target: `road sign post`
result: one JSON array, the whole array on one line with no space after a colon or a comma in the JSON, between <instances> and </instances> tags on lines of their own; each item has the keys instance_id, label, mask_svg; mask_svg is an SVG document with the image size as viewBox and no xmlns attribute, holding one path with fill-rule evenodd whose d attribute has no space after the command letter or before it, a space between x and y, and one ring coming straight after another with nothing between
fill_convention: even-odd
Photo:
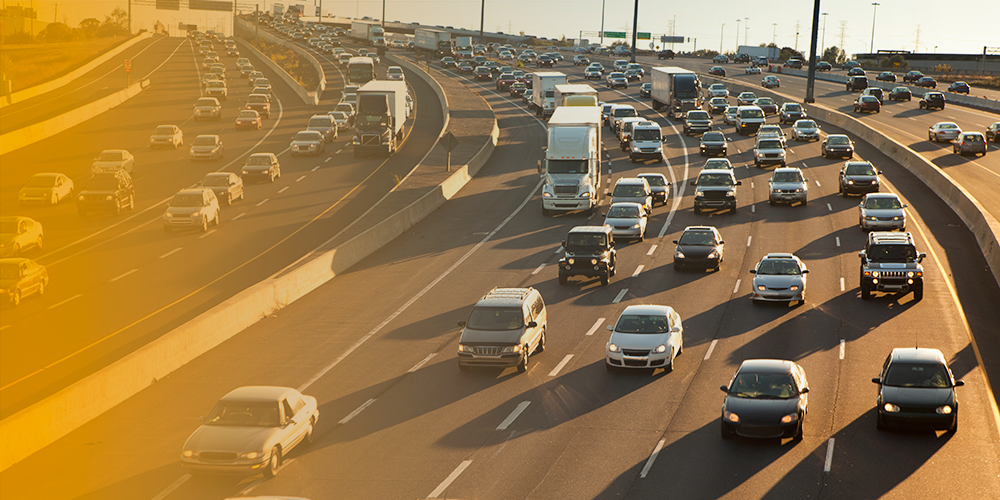
<instances>
[{"instance_id":1,"label":"road sign post","mask_svg":"<svg viewBox=\"0 0 1000 500\"><path fill-rule=\"evenodd\" d=\"M448 172L450 172L451 152L457 147L459 142L451 132L449 132L443 137L444 141L444 147L446 151L446 167Z\"/></svg>"},{"instance_id":2,"label":"road sign post","mask_svg":"<svg viewBox=\"0 0 1000 500\"><path fill-rule=\"evenodd\" d=\"M124 70L126 74L127 79L127 83L126 88L130 85L131 61L130 59L129 59L125 59L123 65Z\"/></svg>"}]
</instances>

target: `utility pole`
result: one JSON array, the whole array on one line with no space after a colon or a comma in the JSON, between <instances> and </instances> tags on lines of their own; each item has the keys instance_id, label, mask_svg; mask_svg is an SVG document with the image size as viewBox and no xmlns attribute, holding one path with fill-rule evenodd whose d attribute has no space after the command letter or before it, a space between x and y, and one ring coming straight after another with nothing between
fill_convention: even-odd
<instances>
[{"instance_id":1,"label":"utility pole","mask_svg":"<svg viewBox=\"0 0 1000 500\"><path fill-rule=\"evenodd\" d=\"M128 25L129 37L133 36L132 35L132 13L131 11L132 1L130 0L128 2Z\"/></svg>"},{"instance_id":2,"label":"utility pole","mask_svg":"<svg viewBox=\"0 0 1000 500\"><path fill-rule=\"evenodd\" d=\"M877 11L877 7L881 4L877 2L873 2L871 5L873 6L873 14L872 31L870 49L871 53L875 52L874 46L875 18Z\"/></svg>"},{"instance_id":3,"label":"utility pole","mask_svg":"<svg viewBox=\"0 0 1000 500\"><path fill-rule=\"evenodd\" d=\"M630 59L632 63L636 63L636 59L637 45L636 47L638 28L637 24L638 22L638 6L639 0L634 0L634 13L632 34L632 38L631 55Z\"/></svg>"},{"instance_id":4,"label":"utility pole","mask_svg":"<svg viewBox=\"0 0 1000 500\"><path fill-rule=\"evenodd\" d=\"M800 23L798 20L796 23L795 29L796 29L794 50L798 51L798 43L800 32Z\"/></svg>"},{"instance_id":5,"label":"utility pole","mask_svg":"<svg viewBox=\"0 0 1000 500\"><path fill-rule=\"evenodd\" d=\"M603 46L603 42L605 25L605 8L606 0L602 0L601 28L600 34L599 39L600 37L600 43L599 41L600 46Z\"/></svg>"},{"instance_id":6,"label":"utility pole","mask_svg":"<svg viewBox=\"0 0 1000 500\"><path fill-rule=\"evenodd\" d=\"M847 27L847 21L840 21L839 32L839 49L844 50L845 40L847 37L846 33Z\"/></svg>"},{"instance_id":7,"label":"utility pole","mask_svg":"<svg viewBox=\"0 0 1000 500\"><path fill-rule=\"evenodd\" d=\"M479 42L484 45L484 20L485 4L485 0L482 0L481 5L481 14L480 31Z\"/></svg>"},{"instance_id":8,"label":"utility pole","mask_svg":"<svg viewBox=\"0 0 1000 500\"><path fill-rule=\"evenodd\" d=\"M254 44L259 38L260 13L259 4L255 4L255 37ZM235 32L234 35L235 37Z\"/></svg>"},{"instance_id":9,"label":"utility pole","mask_svg":"<svg viewBox=\"0 0 1000 500\"><path fill-rule=\"evenodd\" d=\"M735 41L737 44L736 52L738 55L739 51L739 44L738 42L739 28L741 20L742 19L736 19L737 27L735 39Z\"/></svg>"},{"instance_id":10,"label":"utility pole","mask_svg":"<svg viewBox=\"0 0 1000 500\"><path fill-rule=\"evenodd\" d=\"M723 49L724 29L725 23L722 23L722 25L720 35L720 47L719 54L723 54Z\"/></svg>"},{"instance_id":11,"label":"utility pole","mask_svg":"<svg viewBox=\"0 0 1000 500\"><path fill-rule=\"evenodd\" d=\"M805 103L815 103L814 95L815 73L817 58L817 47L819 23L820 11L820 0L814 0L814 8L811 35L811 39L807 80L806 95L804 99Z\"/></svg>"},{"instance_id":12,"label":"utility pole","mask_svg":"<svg viewBox=\"0 0 1000 500\"><path fill-rule=\"evenodd\" d=\"M744 30L745 32L744 45L748 45L748 32L749 24L748 22L749 18L744 18Z\"/></svg>"},{"instance_id":13,"label":"utility pole","mask_svg":"<svg viewBox=\"0 0 1000 500\"><path fill-rule=\"evenodd\" d=\"M820 48L821 58L824 53L826 48L825 45L825 40L826 24L828 13L820 13L823 17L823 29L822 42Z\"/></svg>"},{"instance_id":14,"label":"utility pole","mask_svg":"<svg viewBox=\"0 0 1000 500\"><path fill-rule=\"evenodd\" d=\"M55 7L54 20L53 22L58 22L58 3L57 3L53 6Z\"/></svg>"},{"instance_id":15,"label":"utility pole","mask_svg":"<svg viewBox=\"0 0 1000 500\"><path fill-rule=\"evenodd\" d=\"M772 23L773 28L772 45L776 45L776 29L777 23Z\"/></svg>"}]
</instances>

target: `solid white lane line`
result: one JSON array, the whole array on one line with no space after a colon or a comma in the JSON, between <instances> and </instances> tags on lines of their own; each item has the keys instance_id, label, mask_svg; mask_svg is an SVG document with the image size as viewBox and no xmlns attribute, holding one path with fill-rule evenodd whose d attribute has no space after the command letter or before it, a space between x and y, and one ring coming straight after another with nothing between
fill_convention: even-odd
<instances>
[{"instance_id":1,"label":"solid white lane line","mask_svg":"<svg viewBox=\"0 0 1000 500\"><path fill-rule=\"evenodd\" d=\"M240 214L236 216L232 219L229 221L234 221L239 219L246 215L245 211L244 213L240 213Z\"/></svg>"},{"instance_id":2,"label":"solid white lane line","mask_svg":"<svg viewBox=\"0 0 1000 500\"><path fill-rule=\"evenodd\" d=\"M165 258L173 254L182 250L182 247L178 247L164 254L159 257L161 259Z\"/></svg>"},{"instance_id":3,"label":"solid white lane line","mask_svg":"<svg viewBox=\"0 0 1000 500\"><path fill-rule=\"evenodd\" d=\"M218 230L213 229L207 232L206 232L197 238L199 239L203 239L208 236L216 232Z\"/></svg>"},{"instance_id":4,"label":"solid white lane line","mask_svg":"<svg viewBox=\"0 0 1000 500\"><path fill-rule=\"evenodd\" d=\"M411 368L406 373L411 373L417 371L433 358L437 353L429 353L426 357Z\"/></svg>"},{"instance_id":5,"label":"solid white lane line","mask_svg":"<svg viewBox=\"0 0 1000 500\"><path fill-rule=\"evenodd\" d=\"M830 472L832 464L835 439L830 437L828 444L824 466L824 472Z\"/></svg>"},{"instance_id":6,"label":"solid white lane line","mask_svg":"<svg viewBox=\"0 0 1000 500\"><path fill-rule=\"evenodd\" d=\"M650 256L654 253L657 248L657 245L652 245L650 249L648 251L646 255L649 256Z\"/></svg>"},{"instance_id":7,"label":"solid white lane line","mask_svg":"<svg viewBox=\"0 0 1000 500\"><path fill-rule=\"evenodd\" d=\"M321 166L318 165L312 169L311 170L311 171L315 171L319 169Z\"/></svg>"},{"instance_id":8,"label":"solid white lane line","mask_svg":"<svg viewBox=\"0 0 1000 500\"><path fill-rule=\"evenodd\" d=\"M51 310L60 306L64 304L82 296L82 294L78 294L67 299L47 307L47 310Z\"/></svg>"},{"instance_id":9,"label":"solid white lane line","mask_svg":"<svg viewBox=\"0 0 1000 500\"><path fill-rule=\"evenodd\" d=\"M438 498L451 484L457 478L472 464L472 460L465 460L434 490L429 494L427 498Z\"/></svg>"},{"instance_id":10,"label":"solid white lane line","mask_svg":"<svg viewBox=\"0 0 1000 500\"><path fill-rule=\"evenodd\" d=\"M807 164L803 163L802 162L802 167L805 168L809 167L808 166Z\"/></svg>"},{"instance_id":11,"label":"solid white lane line","mask_svg":"<svg viewBox=\"0 0 1000 500\"><path fill-rule=\"evenodd\" d=\"M290 188L290 186L286 186L284 187L278 191L278 194L282 193Z\"/></svg>"},{"instance_id":12,"label":"solid white lane line","mask_svg":"<svg viewBox=\"0 0 1000 500\"><path fill-rule=\"evenodd\" d=\"M843 277L841 277L840 280L840 288L841 292L844 292L845 290L845 281Z\"/></svg>"},{"instance_id":13,"label":"solid white lane line","mask_svg":"<svg viewBox=\"0 0 1000 500\"><path fill-rule=\"evenodd\" d=\"M553 377L557 376L560 370L565 367L568 363L575 355L569 354L564 357L560 362L548 375L549 377Z\"/></svg>"},{"instance_id":14,"label":"solid white lane line","mask_svg":"<svg viewBox=\"0 0 1000 500\"><path fill-rule=\"evenodd\" d=\"M739 287L741 283L741 279L737 279L737 281L736 281L733 293L735 294L738 293Z\"/></svg>"},{"instance_id":15,"label":"solid white lane line","mask_svg":"<svg viewBox=\"0 0 1000 500\"><path fill-rule=\"evenodd\" d=\"M153 498L152 500L161 500L167 497L171 493L184 484L187 480L191 479L192 475L190 474L186 474L182 476Z\"/></svg>"},{"instance_id":16,"label":"solid white lane line","mask_svg":"<svg viewBox=\"0 0 1000 500\"><path fill-rule=\"evenodd\" d=\"M839 345L839 359L842 360L845 358L845 339L841 339Z\"/></svg>"},{"instance_id":17,"label":"solid white lane line","mask_svg":"<svg viewBox=\"0 0 1000 500\"><path fill-rule=\"evenodd\" d=\"M512 220L531 200L542 185L543 180L539 180L535 187L531 190L519 206L512 212L493 230L477 244L456 261L452 265L394 312L377 325L334 360L299 387L298 391L302 392L335 367L388 324L401 314L420 298L456 269Z\"/></svg>"},{"instance_id":18,"label":"solid white lane line","mask_svg":"<svg viewBox=\"0 0 1000 500\"><path fill-rule=\"evenodd\" d=\"M345 424L362 412L366 408L376 401L376 399L370 399L363 404L352 412L343 418L337 423L341 424Z\"/></svg>"},{"instance_id":19,"label":"solid white lane line","mask_svg":"<svg viewBox=\"0 0 1000 500\"><path fill-rule=\"evenodd\" d=\"M622 289L616 297L612 302L613 303L619 303L624 297L628 290L629 289Z\"/></svg>"},{"instance_id":20,"label":"solid white lane line","mask_svg":"<svg viewBox=\"0 0 1000 500\"><path fill-rule=\"evenodd\" d=\"M115 282L125 277L138 271L138 269L133 269L129 271L110 280L110 282Z\"/></svg>"},{"instance_id":21,"label":"solid white lane line","mask_svg":"<svg viewBox=\"0 0 1000 500\"><path fill-rule=\"evenodd\" d=\"M709 348L706 353L705 357L704 355L704 360L708 360L709 359L717 344L718 340L719 339L714 339L711 343Z\"/></svg>"},{"instance_id":22,"label":"solid white lane line","mask_svg":"<svg viewBox=\"0 0 1000 500\"><path fill-rule=\"evenodd\" d=\"M653 451L642 470L639 478L645 478L647 475L659 453L665 444L665 440L660 440L657 444Z\"/></svg>"},{"instance_id":23,"label":"solid white lane line","mask_svg":"<svg viewBox=\"0 0 1000 500\"><path fill-rule=\"evenodd\" d=\"M750 247L752 239L752 235L750 235L749 237L748 235L747 246L748 247Z\"/></svg>"},{"instance_id":24,"label":"solid white lane line","mask_svg":"<svg viewBox=\"0 0 1000 500\"><path fill-rule=\"evenodd\" d=\"M264 204L268 201L269 201L269 198L266 198L256 204L255 207L258 207Z\"/></svg>"},{"instance_id":25,"label":"solid white lane line","mask_svg":"<svg viewBox=\"0 0 1000 500\"><path fill-rule=\"evenodd\" d=\"M534 275L538 274L546 265L546 263L543 263L539 265L531 274Z\"/></svg>"},{"instance_id":26,"label":"solid white lane line","mask_svg":"<svg viewBox=\"0 0 1000 500\"><path fill-rule=\"evenodd\" d=\"M303 175L298 178L295 182L299 182L306 178L306 175Z\"/></svg>"},{"instance_id":27,"label":"solid white lane line","mask_svg":"<svg viewBox=\"0 0 1000 500\"><path fill-rule=\"evenodd\" d=\"M833 209L832 210L832 205L829 203L827 203L827 205L828 211L832 211Z\"/></svg>"},{"instance_id":28,"label":"solid white lane line","mask_svg":"<svg viewBox=\"0 0 1000 500\"><path fill-rule=\"evenodd\" d=\"M754 213L755 213L755 205L751 205L751 212Z\"/></svg>"},{"instance_id":29,"label":"solid white lane line","mask_svg":"<svg viewBox=\"0 0 1000 500\"><path fill-rule=\"evenodd\" d=\"M640 274L644 267L644 265L639 265L634 272L633 271L632 277L635 277L639 275Z\"/></svg>"},{"instance_id":30,"label":"solid white lane line","mask_svg":"<svg viewBox=\"0 0 1000 500\"><path fill-rule=\"evenodd\" d=\"M530 401L523 401L517 405L517 406L507 418L499 424L496 430L500 431L505 430L509 427L518 416L530 405Z\"/></svg>"},{"instance_id":31,"label":"solid white lane line","mask_svg":"<svg viewBox=\"0 0 1000 500\"><path fill-rule=\"evenodd\" d=\"M598 329L606 320L606 318L602 317L603 318L598 318L591 328L587 331L586 336L592 336Z\"/></svg>"},{"instance_id":32,"label":"solid white lane line","mask_svg":"<svg viewBox=\"0 0 1000 500\"><path fill-rule=\"evenodd\" d=\"M817 180L815 181L814 181L817 187L821 187L821 185L819 181Z\"/></svg>"},{"instance_id":33,"label":"solid white lane line","mask_svg":"<svg viewBox=\"0 0 1000 500\"><path fill-rule=\"evenodd\" d=\"M752 189L753 187L754 189L754 183L752 180L750 184Z\"/></svg>"},{"instance_id":34,"label":"solid white lane line","mask_svg":"<svg viewBox=\"0 0 1000 500\"><path fill-rule=\"evenodd\" d=\"M836 242L836 246L839 247L841 246L841 242L839 237L835 237Z\"/></svg>"}]
</instances>

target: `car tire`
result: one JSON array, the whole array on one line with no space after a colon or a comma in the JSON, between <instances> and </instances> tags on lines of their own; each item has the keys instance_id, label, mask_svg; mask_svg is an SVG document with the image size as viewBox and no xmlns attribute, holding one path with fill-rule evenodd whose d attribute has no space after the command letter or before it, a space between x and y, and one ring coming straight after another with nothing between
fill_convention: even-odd
<instances>
[{"instance_id":1,"label":"car tire","mask_svg":"<svg viewBox=\"0 0 1000 500\"><path fill-rule=\"evenodd\" d=\"M209 221L207 217L203 215L200 229L201 227L201 232L207 232L208 230L209 225Z\"/></svg>"},{"instance_id":2,"label":"car tire","mask_svg":"<svg viewBox=\"0 0 1000 500\"><path fill-rule=\"evenodd\" d=\"M566 285L568 282L568 277L565 275L560 274L558 277L558 281L560 285Z\"/></svg>"},{"instance_id":3,"label":"car tire","mask_svg":"<svg viewBox=\"0 0 1000 500\"><path fill-rule=\"evenodd\" d=\"M546 342L545 328L543 326L541 337L537 346L536 345L535 353L539 353L544 352L545 348Z\"/></svg>"},{"instance_id":4,"label":"car tire","mask_svg":"<svg viewBox=\"0 0 1000 500\"><path fill-rule=\"evenodd\" d=\"M800 417L798 426L795 435L793 435L792 440L795 442L799 442L803 440L804 430L804 423Z\"/></svg>"},{"instance_id":5,"label":"car tire","mask_svg":"<svg viewBox=\"0 0 1000 500\"><path fill-rule=\"evenodd\" d=\"M607 270L601 277L601 282L603 286L606 286L610 284L610 279L611 275L610 270Z\"/></svg>"},{"instance_id":6,"label":"car tire","mask_svg":"<svg viewBox=\"0 0 1000 500\"><path fill-rule=\"evenodd\" d=\"M720 419L720 430L721 436L723 440L732 440L734 439L734 435L726 429L724 422L723 423Z\"/></svg>"},{"instance_id":7,"label":"car tire","mask_svg":"<svg viewBox=\"0 0 1000 500\"><path fill-rule=\"evenodd\" d=\"M310 418L310 423L306 430L305 435L303 439L303 444L309 446L313 444L315 439L314 434L314 421Z\"/></svg>"},{"instance_id":8,"label":"car tire","mask_svg":"<svg viewBox=\"0 0 1000 500\"><path fill-rule=\"evenodd\" d=\"M871 297L871 290L870 285L869 285L864 282L862 282L861 287L861 296L862 300L869 300Z\"/></svg>"},{"instance_id":9,"label":"car tire","mask_svg":"<svg viewBox=\"0 0 1000 500\"><path fill-rule=\"evenodd\" d=\"M923 287L922 282L920 285L914 288L913 295L915 301L921 301L923 297Z\"/></svg>"},{"instance_id":10,"label":"car tire","mask_svg":"<svg viewBox=\"0 0 1000 500\"><path fill-rule=\"evenodd\" d=\"M47 286L46 280L45 280L40 283L39 284L37 292L39 296L44 296L45 290L46 284Z\"/></svg>"},{"instance_id":11,"label":"car tire","mask_svg":"<svg viewBox=\"0 0 1000 500\"><path fill-rule=\"evenodd\" d=\"M280 447L276 446L272 448L269 460L264 472L265 477L272 478L277 474L281 464L281 452Z\"/></svg>"},{"instance_id":12,"label":"car tire","mask_svg":"<svg viewBox=\"0 0 1000 500\"><path fill-rule=\"evenodd\" d=\"M21 293L20 289L14 289L10 294L10 301L13 307L18 307L21 301Z\"/></svg>"},{"instance_id":13,"label":"car tire","mask_svg":"<svg viewBox=\"0 0 1000 500\"><path fill-rule=\"evenodd\" d=\"M527 347L526 345L522 350L523 353L521 361L517 366L517 371L520 373L524 373L528 370L530 363L529 358L530 358Z\"/></svg>"}]
</instances>

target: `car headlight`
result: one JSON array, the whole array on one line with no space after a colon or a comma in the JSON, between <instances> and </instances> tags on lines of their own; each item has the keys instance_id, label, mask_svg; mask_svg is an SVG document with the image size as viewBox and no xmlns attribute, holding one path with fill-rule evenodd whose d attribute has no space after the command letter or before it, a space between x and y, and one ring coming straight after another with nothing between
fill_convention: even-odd
<instances>
[{"instance_id":1,"label":"car headlight","mask_svg":"<svg viewBox=\"0 0 1000 500\"><path fill-rule=\"evenodd\" d=\"M195 452L192 450L183 450L182 455L187 458L191 458L195 456Z\"/></svg>"},{"instance_id":2,"label":"car headlight","mask_svg":"<svg viewBox=\"0 0 1000 500\"><path fill-rule=\"evenodd\" d=\"M250 174L250 171L249 171L245 169L241 171L241 174L246 175Z\"/></svg>"},{"instance_id":3,"label":"car headlight","mask_svg":"<svg viewBox=\"0 0 1000 500\"><path fill-rule=\"evenodd\" d=\"M570 257L570 258L567 259L567 263L571 265L574 264L575 264L575 258Z\"/></svg>"},{"instance_id":4,"label":"car headlight","mask_svg":"<svg viewBox=\"0 0 1000 500\"><path fill-rule=\"evenodd\" d=\"M907 271L907 277L910 278L914 277L915 273L913 271L909 271L908 273Z\"/></svg>"},{"instance_id":5,"label":"car headlight","mask_svg":"<svg viewBox=\"0 0 1000 500\"><path fill-rule=\"evenodd\" d=\"M165 218L173 218L173 214L170 212L165 212L163 216Z\"/></svg>"},{"instance_id":6,"label":"car headlight","mask_svg":"<svg viewBox=\"0 0 1000 500\"><path fill-rule=\"evenodd\" d=\"M244 455L245 458L250 459L255 459L263 456L263 453L258 451L253 451L255 452L249 452L245 454Z\"/></svg>"},{"instance_id":7,"label":"car headlight","mask_svg":"<svg viewBox=\"0 0 1000 500\"><path fill-rule=\"evenodd\" d=\"M588 198L591 197L591 192L588 190L579 194L580 196L584 198Z\"/></svg>"},{"instance_id":8,"label":"car headlight","mask_svg":"<svg viewBox=\"0 0 1000 500\"><path fill-rule=\"evenodd\" d=\"M667 348L665 344L662 344L658 346L654 349L655 354L656 353L661 353L666 352Z\"/></svg>"},{"instance_id":9,"label":"car headlight","mask_svg":"<svg viewBox=\"0 0 1000 500\"><path fill-rule=\"evenodd\" d=\"M591 264L594 265L596 265L599 261L600 260L596 258L592 258L591 260Z\"/></svg>"},{"instance_id":10,"label":"car headlight","mask_svg":"<svg viewBox=\"0 0 1000 500\"><path fill-rule=\"evenodd\" d=\"M762 285L757 285L756 287L759 291L763 291L766 290L766 286Z\"/></svg>"},{"instance_id":11,"label":"car headlight","mask_svg":"<svg viewBox=\"0 0 1000 500\"><path fill-rule=\"evenodd\" d=\"M875 278L877 278L880 276L880 272L878 271L872 271L871 276Z\"/></svg>"},{"instance_id":12,"label":"car headlight","mask_svg":"<svg viewBox=\"0 0 1000 500\"><path fill-rule=\"evenodd\" d=\"M887 403L883 405L883 409L887 412L893 413L898 412L900 411L900 407L896 405L889 403Z\"/></svg>"},{"instance_id":13,"label":"car headlight","mask_svg":"<svg viewBox=\"0 0 1000 500\"><path fill-rule=\"evenodd\" d=\"M936 408L936 413L941 414L951 414L953 411L952 407L948 405L947 405Z\"/></svg>"},{"instance_id":14,"label":"car headlight","mask_svg":"<svg viewBox=\"0 0 1000 500\"><path fill-rule=\"evenodd\" d=\"M610 352L616 352L614 353L620 352L620 349L616 344L610 343L607 346L607 350Z\"/></svg>"},{"instance_id":15,"label":"car headlight","mask_svg":"<svg viewBox=\"0 0 1000 500\"><path fill-rule=\"evenodd\" d=\"M790 423L794 422L798 420L798 414L796 413L792 413L790 414L784 415L781 419L781 423Z\"/></svg>"},{"instance_id":16,"label":"car headlight","mask_svg":"<svg viewBox=\"0 0 1000 500\"><path fill-rule=\"evenodd\" d=\"M704 192L702 191L696 191L695 196L698 197L704 197Z\"/></svg>"},{"instance_id":17,"label":"car headlight","mask_svg":"<svg viewBox=\"0 0 1000 500\"><path fill-rule=\"evenodd\" d=\"M853 185L854 183L854 181L852 180L848 180L847 183L849 185Z\"/></svg>"},{"instance_id":18,"label":"car headlight","mask_svg":"<svg viewBox=\"0 0 1000 500\"><path fill-rule=\"evenodd\" d=\"M459 343L458 348L458 352L474 352L474 348L471 346L467 346Z\"/></svg>"},{"instance_id":19,"label":"car headlight","mask_svg":"<svg viewBox=\"0 0 1000 500\"><path fill-rule=\"evenodd\" d=\"M675 259L682 259L686 258L682 251L676 251L675 254Z\"/></svg>"},{"instance_id":20,"label":"car headlight","mask_svg":"<svg viewBox=\"0 0 1000 500\"><path fill-rule=\"evenodd\" d=\"M718 258L719 256L719 255L718 251L713 251L709 254L708 254L707 258L712 259Z\"/></svg>"},{"instance_id":21,"label":"car headlight","mask_svg":"<svg viewBox=\"0 0 1000 500\"><path fill-rule=\"evenodd\" d=\"M724 419L729 421L732 422L736 423L740 421L739 416L735 413L727 411L724 411L723 416Z\"/></svg>"},{"instance_id":22,"label":"car headlight","mask_svg":"<svg viewBox=\"0 0 1000 500\"><path fill-rule=\"evenodd\" d=\"M729 190L726 192L726 196L729 197L735 196L735 190Z\"/></svg>"},{"instance_id":23,"label":"car headlight","mask_svg":"<svg viewBox=\"0 0 1000 500\"><path fill-rule=\"evenodd\" d=\"M774 194L780 193L780 189L771 189L771 193Z\"/></svg>"},{"instance_id":24,"label":"car headlight","mask_svg":"<svg viewBox=\"0 0 1000 500\"><path fill-rule=\"evenodd\" d=\"M506 346L503 350L502 352L507 353L518 353L521 351L522 347L521 345L514 345L512 346Z\"/></svg>"},{"instance_id":25,"label":"car headlight","mask_svg":"<svg viewBox=\"0 0 1000 500\"><path fill-rule=\"evenodd\" d=\"M78 198L78 201L84 201L84 196L80 195Z\"/></svg>"},{"instance_id":26,"label":"car headlight","mask_svg":"<svg viewBox=\"0 0 1000 500\"><path fill-rule=\"evenodd\" d=\"M639 229L640 227L640 223L635 223L629 228L634 229Z\"/></svg>"},{"instance_id":27,"label":"car headlight","mask_svg":"<svg viewBox=\"0 0 1000 500\"><path fill-rule=\"evenodd\" d=\"M548 198L553 197L553 195L552 193L543 191L543 198Z\"/></svg>"},{"instance_id":28,"label":"car headlight","mask_svg":"<svg viewBox=\"0 0 1000 500\"><path fill-rule=\"evenodd\" d=\"M878 219L874 216L865 216L865 220L872 221L874 221Z\"/></svg>"},{"instance_id":29,"label":"car headlight","mask_svg":"<svg viewBox=\"0 0 1000 500\"><path fill-rule=\"evenodd\" d=\"M799 290L799 286L797 285L792 285L791 287L790 285L790 290L793 291L797 291Z\"/></svg>"},{"instance_id":30,"label":"car headlight","mask_svg":"<svg viewBox=\"0 0 1000 500\"><path fill-rule=\"evenodd\" d=\"M107 195L105 199L105 201L112 201L112 195Z\"/></svg>"}]
</instances>

